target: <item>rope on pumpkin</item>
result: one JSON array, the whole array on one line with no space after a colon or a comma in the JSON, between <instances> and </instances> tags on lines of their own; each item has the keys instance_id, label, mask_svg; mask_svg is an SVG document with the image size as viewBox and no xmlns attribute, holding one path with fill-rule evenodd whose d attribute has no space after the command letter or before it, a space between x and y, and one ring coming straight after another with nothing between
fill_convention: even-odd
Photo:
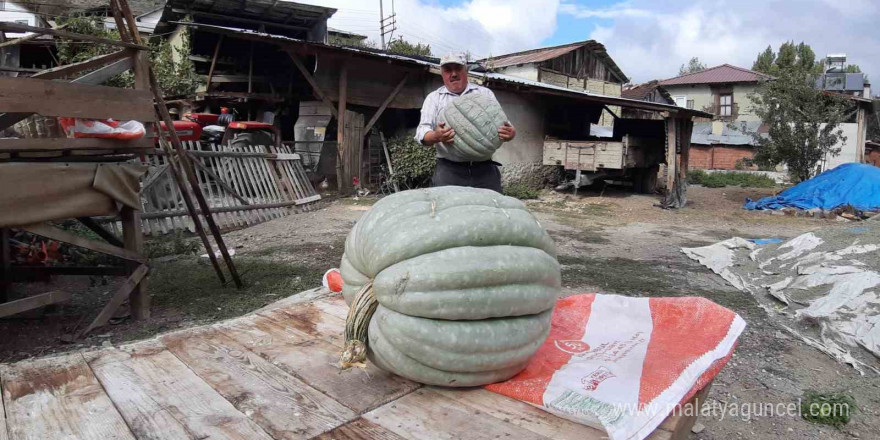
<instances>
[{"instance_id":1,"label":"rope on pumpkin","mask_svg":"<svg viewBox=\"0 0 880 440\"><path fill-rule=\"evenodd\" d=\"M378 305L378 302L373 292L373 284L371 280L363 286L356 294L349 310L346 320L344 350L340 359L340 369L345 370L353 367L366 368L367 340L367 334L370 321Z\"/></svg>"}]
</instances>

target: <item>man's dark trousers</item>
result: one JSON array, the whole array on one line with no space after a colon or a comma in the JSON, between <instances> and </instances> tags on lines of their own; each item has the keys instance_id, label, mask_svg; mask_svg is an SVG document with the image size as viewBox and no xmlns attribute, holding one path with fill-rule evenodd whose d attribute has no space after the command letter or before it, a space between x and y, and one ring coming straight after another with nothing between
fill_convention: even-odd
<instances>
[{"instance_id":1,"label":"man's dark trousers","mask_svg":"<svg viewBox=\"0 0 880 440\"><path fill-rule=\"evenodd\" d=\"M501 181L501 174L498 168L501 165L491 160L479 162L457 162L441 158L438 158L435 172L432 178L432 186L447 186L447 185L472 187L490 189L500 193L502 192Z\"/></svg>"}]
</instances>

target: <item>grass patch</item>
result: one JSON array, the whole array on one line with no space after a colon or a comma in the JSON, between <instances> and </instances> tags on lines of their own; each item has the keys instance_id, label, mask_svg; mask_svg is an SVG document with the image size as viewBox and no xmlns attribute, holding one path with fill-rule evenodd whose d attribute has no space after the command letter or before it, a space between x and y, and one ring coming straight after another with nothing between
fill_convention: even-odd
<instances>
[{"instance_id":1,"label":"grass patch","mask_svg":"<svg viewBox=\"0 0 880 440\"><path fill-rule=\"evenodd\" d=\"M839 428L850 421L852 412L856 410L855 399L851 395L843 393L821 393L814 390L807 390L801 401L801 414L804 419L813 423L828 425Z\"/></svg>"},{"instance_id":2,"label":"grass patch","mask_svg":"<svg viewBox=\"0 0 880 440\"><path fill-rule=\"evenodd\" d=\"M211 264L205 260L193 258L182 259L154 265L151 272L149 283L153 304L157 308L170 308L187 317L200 320L206 319L215 320L240 316L277 300L320 285L325 268L291 264L267 259L241 256L235 258L236 267L245 285L244 289L238 290L231 281L224 286L220 284Z\"/></svg>"},{"instance_id":3,"label":"grass patch","mask_svg":"<svg viewBox=\"0 0 880 440\"><path fill-rule=\"evenodd\" d=\"M539 190L531 187L523 183L512 183L503 187L502 192L505 195L517 198L522 200L531 199L537 199L539 194Z\"/></svg>"},{"instance_id":4,"label":"grass patch","mask_svg":"<svg viewBox=\"0 0 880 440\"><path fill-rule=\"evenodd\" d=\"M201 244L198 239L178 230L171 235L166 236L154 239L149 239L144 242L144 254L149 258L155 258L172 255L191 255L197 253L201 248Z\"/></svg>"},{"instance_id":5,"label":"grass patch","mask_svg":"<svg viewBox=\"0 0 880 440\"><path fill-rule=\"evenodd\" d=\"M708 173L702 170L696 169L688 172L687 180L689 184L700 184L707 187L714 188L719 188L729 186L733 186L757 188L773 188L777 186L775 181L771 178L766 176L742 172L726 172Z\"/></svg>"}]
</instances>

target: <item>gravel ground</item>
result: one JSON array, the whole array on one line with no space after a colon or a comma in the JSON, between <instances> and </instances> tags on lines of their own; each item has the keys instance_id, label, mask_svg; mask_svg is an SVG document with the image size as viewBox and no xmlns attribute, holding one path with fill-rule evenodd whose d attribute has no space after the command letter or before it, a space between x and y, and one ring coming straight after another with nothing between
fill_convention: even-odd
<instances>
[{"instance_id":1,"label":"gravel ground","mask_svg":"<svg viewBox=\"0 0 880 440\"><path fill-rule=\"evenodd\" d=\"M745 197L755 198L772 194L774 190L733 188L689 188L687 207L673 212L655 207L658 197L631 194L622 189L610 187L602 192L581 191L578 195L547 192L528 204L556 240L563 269L564 294L603 292L642 296L700 295L738 312L748 323L731 363L717 376L708 400L717 410L698 419L704 429L692 439L824 439L873 438L880 429L880 381L876 375L860 376L856 371L781 333L751 295L733 289L727 282L684 255L679 248L706 245L735 236L750 238L775 237L789 238L836 223L830 220L776 216L741 210ZM210 266L199 262L197 257L182 257L161 263L151 282L155 319L149 324L125 322L101 330L78 345L64 345L58 340L63 329L86 315L97 313L95 298L112 289L113 283L89 288L87 281L76 295L78 306L66 307L40 319L0 320L0 333L8 335L28 334L29 338L5 338L0 343L0 362L94 345L145 338L159 332L224 319L253 310L317 281L325 269L338 266L346 233L375 199L324 201L312 212L293 215L225 235L228 244L236 249L236 259L249 265L243 276L250 286L244 296L215 286L210 276ZM808 388L823 392L844 391L852 395L860 409L843 429L812 424L795 415L755 415L754 404L795 404ZM222 300L233 305L216 311Z\"/></svg>"}]
</instances>

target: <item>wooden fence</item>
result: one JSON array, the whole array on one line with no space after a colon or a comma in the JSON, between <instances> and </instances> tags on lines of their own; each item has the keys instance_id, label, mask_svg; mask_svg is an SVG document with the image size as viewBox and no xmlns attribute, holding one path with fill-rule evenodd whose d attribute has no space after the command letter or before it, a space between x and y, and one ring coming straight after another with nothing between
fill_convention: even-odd
<instances>
[{"instance_id":1,"label":"wooden fence","mask_svg":"<svg viewBox=\"0 0 880 440\"><path fill-rule=\"evenodd\" d=\"M309 204L321 199L308 179L299 154L293 153L290 146L273 147L257 146L235 146L212 144L190 141L183 144L193 163L200 186L218 225L225 230L239 229L287 215L296 210L309 210ZM167 154L161 150L154 150L148 156L150 171L143 185L141 194L143 205L142 223L144 234L159 235L185 229L192 231L194 226L185 208L181 191L170 176Z\"/></svg>"}]
</instances>

